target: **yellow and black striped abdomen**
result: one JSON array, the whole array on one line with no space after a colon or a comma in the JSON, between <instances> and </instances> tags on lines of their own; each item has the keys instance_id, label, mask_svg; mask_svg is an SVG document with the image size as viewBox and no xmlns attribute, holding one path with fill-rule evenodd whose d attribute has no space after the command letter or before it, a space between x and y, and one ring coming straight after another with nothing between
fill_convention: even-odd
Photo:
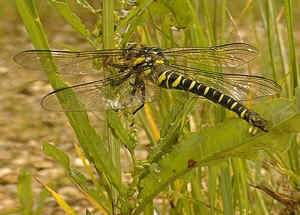
<instances>
[{"instance_id":1,"label":"yellow and black striped abdomen","mask_svg":"<svg viewBox=\"0 0 300 215\"><path fill-rule=\"evenodd\" d=\"M266 121L257 113L249 109L231 97L221 93L221 92L208 86L202 84L194 80L185 78L175 72L171 71L166 71L160 73L157 80L159 86L164 88L173 89L184 90L193 93L197 95L202 96L217 104L219 104L231 111L235 112L241 118L245 120L254 126L259 128L263 130L263 131L267 131L266 127Z\"/></svg>"}]
</instances>

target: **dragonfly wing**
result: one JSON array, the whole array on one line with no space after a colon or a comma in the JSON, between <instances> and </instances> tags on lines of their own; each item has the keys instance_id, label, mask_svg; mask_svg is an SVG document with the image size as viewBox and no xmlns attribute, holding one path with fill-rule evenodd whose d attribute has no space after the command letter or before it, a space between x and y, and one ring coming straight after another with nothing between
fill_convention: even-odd
<instances>
[{"instance_id":1,"label":"dragonfly wing","mask_svg":"<svg viewBox=\"0 0 300 215\"><path fill-rule=\"evenodd\" d=\"M97 63L97 59L101 59L101 63L105 60L109 59L110 63L122 66L122 55L123 51L120 49L114 49L110 50L88 51L79 52L73 51L66 51L44 50L30 50L24 51L14 56L14 61L18 64L27 69L36 70L42 70L45 68L41 62L45 59L49 59L53 61L59 69L58 73L84 74L87 72L93 71L95 68Z\"/></svg>"},{"instance_id":2,"label":"dragonfly wing","mask_svg":"<svg viewBox=\"0 0 300 215\"><path fill-rule=\"evenodd\" d=\"M163 50L163 54L167 57L170 62L177 62L182 65L186 65L190 67L198 68L199 66L204 67L214 67L218 66L227 67L237 67L245 64L251 61L258 55L258 51L255 47L245 43L231 43L233 44L228 44L217 46L209 47L201 48L203 47L195 48L172 48Z\"/></svg>"},{"instance_id":3,"label":"dragonfly wing","mask_svg":"<svg viewBox=\"0 0 300 215\"><path fill-rule=\"evenodd\" d=\"M222 85L217 87L217 89L220 88L226 89L233 97L239 101L246 101L252 99L257 99L274 95L279 94L281 90L281 88L279 84L272 80L261 76L249 75L227 74L223 74L224 80Z\"/></svg>"},{"instance_id":4,"label":"dragonfly wing","mask_svg":"<svg viewBox=\"0 0 300 215\"><path fill-rule=\"evenodd\" d=\"M43 98L41 104L44 109L52 111L74 112L79 111L90 111L101 112L110 109L119 110L137 106L141 104L141 99L139 94L134 95L132 94L133 90L134 77L128 77L126 73L117 77L111 77L106 79L89 82L69 87L63 88L53 91L47 95ZM60 104L57 98L62 98L63 102Z\"/></svg>"},{"instance_id":5,"label":"dragonfly wing","mask_svg":"<svg viewBox=\"0 0 300 215\"><path fill-rule=\"evenodd\" d=\"M240 74L235 74L215 72L175 65L168 65L167 67L174 69L180 74L187 78L195 80L205 85L213 88L218 90L224 94L231 96L238 101L245 101L253 99L256 99L277 94L281 91L281 87L274 81L270 79L261 76Z\"/></svg>"},{"instance_id":6,"label":"dragonfly wing","mask_svg":"<svg viewBox=\"0 0 300 215\"><path fill-rule=\"evenodd\" d=\"M97 111L102 112L107 108L105 107L107 100L103 95L103 86L99 85L93 85L87 86L83 85L71 87L64 88L53 91L44 97L41 102L41 105L45 110L52 111L74 112L79 111ZM60 105L58 98L62 98L62 102Z\"/></svg>"}]
</instances>

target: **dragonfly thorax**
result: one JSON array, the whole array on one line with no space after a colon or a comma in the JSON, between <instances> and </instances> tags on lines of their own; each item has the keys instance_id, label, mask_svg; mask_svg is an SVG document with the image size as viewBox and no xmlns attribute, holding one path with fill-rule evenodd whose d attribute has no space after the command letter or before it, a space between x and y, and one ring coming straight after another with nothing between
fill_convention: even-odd
<instances>
[{"instance_id":1,"label":"dragonfly thorax","mask_svg":"<svg viewBox=\"0 0 300 215\"><path fill-rule=\"evenodd\" d=\"M163 53L162 49L155 47L149 47L137 44L131 44L124 50L123 54L125 59L130 60L131 63L129 63L131 68L138 73L140 73L151 70L151 69L155 63L160 62L167 62L167 61L164 56Z\"/></svg>"}]
</instances>

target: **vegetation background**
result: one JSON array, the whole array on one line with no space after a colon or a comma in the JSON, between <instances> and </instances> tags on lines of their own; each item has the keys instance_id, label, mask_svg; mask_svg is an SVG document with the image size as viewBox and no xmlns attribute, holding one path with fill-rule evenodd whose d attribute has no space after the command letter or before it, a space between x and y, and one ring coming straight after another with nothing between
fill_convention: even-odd
<instances>
[{"instance_id":1,"label":"vegetation background","mask_svg":"<svg viewBox=\"0 0 300 215\"><path fill-rule=\"evenodd\" d=\"M162 0L120 1L102 0L54 1L17 0L0 2L0 90L0 126L0 214L204 214L299 214L299 137L300 124L297 52L299 45L299 23L300 2L291 0L253 0L241 1L213 0ZM271 126L270 133L249 134L249 125L222 108L202 99L197 101L174 91L163 91L161 100L148 105L134 117L108 112L104 121L101 115L86 113L56 113L43 111L40 106L40 98L52 89L48 84L41 80L47 78L54 89L65 84L55 74L55 69L48 65L44 73L21 69L12 60L12 56L25 49L64 49L77 50L119 48L132 42L165 48L185 46L189 47L206 46L235 42L248 42L260 50L260 56L244 70L249 73L262 75L276 80L282 87L281 96L259 101L252 101L247 104L266 118Z\"/></svg>"}]
</instances>

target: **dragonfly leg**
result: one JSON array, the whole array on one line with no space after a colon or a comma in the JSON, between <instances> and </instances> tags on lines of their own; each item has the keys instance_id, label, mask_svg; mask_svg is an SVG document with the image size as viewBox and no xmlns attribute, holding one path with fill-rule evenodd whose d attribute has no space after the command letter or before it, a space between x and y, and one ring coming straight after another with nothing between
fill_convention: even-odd
<instances>
[{"instance_id":1,"label":"dragonfly leg","mask_svg":"<svg viewBox=\"0 0 300 215\"><path fill-rule=\"evenodd\" d=\"M138 89L139 90L141 91L141 98L142 104L135 109L137 110L134 110L132 114L134 115L135 114L144 107L145 99L146 94L145 85L144 81L140 80L141 79L136 79L134 84L133 85L133 91L131 93L134 97Z\"/></svg>"},{"instance_id":2,"label":"dragonfly leg","mask_svg":"<svg viewBox=\"0 0 300 215\"><path fill-rule=\"evenodd\" d=\"M143 103L135 110L134 110L132 114L134 115L140 110L144 107L144 103Z\"/></svg>"}]
</instances>

